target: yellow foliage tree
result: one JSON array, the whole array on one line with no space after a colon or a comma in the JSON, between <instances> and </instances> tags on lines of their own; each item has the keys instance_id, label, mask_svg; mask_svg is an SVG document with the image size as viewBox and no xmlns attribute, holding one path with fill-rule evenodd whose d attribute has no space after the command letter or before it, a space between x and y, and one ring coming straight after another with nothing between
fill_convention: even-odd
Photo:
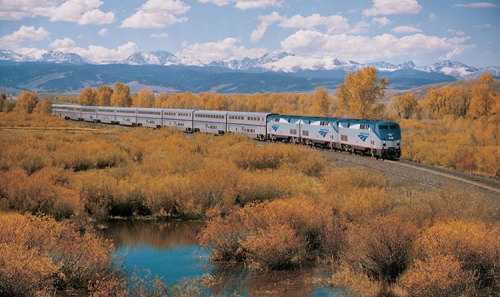
<instances>
[{"instance_id":1,"label":"yellow foliage tree","mask_svg":"<svg viewBox=\"0 0 500 297\"><path fill-rule=\"evenodd\" d=\"M469 116L476 118L480 116L486 116L492 113L498 103L499 98L496 93L491 86L491 82L493 81L493 77L491 73L483 73L478 81L472 88L472 96L470 104L470 109Z\"/></svg>"},{"instance_id":2,"label":"yellow foliage tree","mask_svg":"<svg viewBox=\"0 0 500 297\"><path fill-rule=\"evenodd\" d=\"M32 113L36 106L38 102L38 95L29 91L24 91L18 96L17 100L16 107L21 113L30 114Z\"/></svg>"},{"instance_id":3,"label":"yellow foliage tree","mask_svg":"<svg viewBox=\"0 0 500 297\"><path fill-rule=\"evenodd\" d=\"M377 85L377 70L372 67L365 67L364 69L359 71L356 73L349 73L345 78L345 83L338 85L338 90L336 95L339 101L340 106L348 112L359 117L369 119L380 118L384 109L383 105L376 102L384 97L384 90L387 86L389 80L385 77L382 77Z\"/></svg>"},{"instance_id":4,"label":"yellow foliage tree","mask_svg":"<svg viewBox=\"0 0 500 297\"><path fill-rule=\"evenodd\" d=\"M37 105L36 110L37 108L37 112L43 115L51 115L52 113L52 100L48 97L44 97Z\"/></svg>"},{"instance_id":5,"label":"yellow foliage tree","mask_svg":"<svg viewBox=\"0 0 500 297\"><path fill-rule=\"evenodd\" d=\"M313 95L313 101L312 105L311 110L312 115L323 116L328 116L329 113L330 99L328 95L328 91L327 89L322 87L318 87Z\"/></svg>"},{"instance_id":6,"label":"yellow foliage tree","mask_svg":"<svg viewBox=\"0 0 500 297\"><path fill-rule=\"evenodd\" d=\"M7 99L5 94L0 92L0 112L5 111L6 109L7 103Z\"/></svg>"},{"instance_id":7,"label":"yellow foliage tree","mask_svg":"<svg viewBox=\"0 0 500 297\"><path fill-rule=\"evenodd\" d=\"M419 106L418 102L412 93L407 93L409 94L404 94L400 96L396 96L391 99L391 101L392 105L398 114L399 117L402 118L408 119L412 117L418 110Z\"/></svg>"},{"instance_id":8,"label":"yellow foliage tree","mask_svg":"<svg viewBox=\"0 0 500 297\"><path fill-rule=\"evenodd\" d=\"M155 105L155 97L152 91L152 90L143 89L139 92L138 97L138 103L137 107L151 108L152 107Z\"/></svg>"},{"instance_id":9,"label":"yellow foliage tree","mask_svg":"<svg viewBox=\"0 0 500 297\"><path fill-rule=\"evenodd\" d=\"M164 108L162 107L166 106L168 98L169 98L168 94L159 94L157 97L155 104L155 107L158 108Z\"/></svg>"},{"instance_id":10,"label":"yellow foliage tree","mask_svg":"<svg viewBox=\"0 0 500 297\"><path fill-rule=\"evenodd\" d=\"M89 87L83 90L79 97L78 104L82 106L93 106L97 105L97 92L96 90Z\"/></svg>"},{"instance_id":11,"label":"yellow foliage tree","mask_svg":"<svg viewBox=\"0 0 500 297\"><path fill-rule=\"evenodd\" d=\"M442 117L446 115L465 116L469 110L470 100L470 93L468 88L462 87L446 87L440 89L430 90L423 104L428 116L435 117Z\"/></svg>"},{"instance_id":12,"label":"yellow foliage tree","mask_svg":"<svg viewBox=\"0 0 500 297\"><path fill-rule=\"evenodd\" d=\"M111 104L112 106L121 107L130 107L132 104L132 99L130 95L130 88L125 84L118 82L117 81L114 85L114 91L112 95L111 96Z\"/></svg>"},{"instance_id":13,"label":"yellow foliage tree","mask_svg":"<svg viewBox=\"0 0 500 297\"><path fill-rule=\"evenodd\" d=\"M109 86L100 86L98 89L97 94L97 98L98 106L110 106L111 104L111 97L113 93L113 91L111 87Z\"/></svg>"}]
</instances>

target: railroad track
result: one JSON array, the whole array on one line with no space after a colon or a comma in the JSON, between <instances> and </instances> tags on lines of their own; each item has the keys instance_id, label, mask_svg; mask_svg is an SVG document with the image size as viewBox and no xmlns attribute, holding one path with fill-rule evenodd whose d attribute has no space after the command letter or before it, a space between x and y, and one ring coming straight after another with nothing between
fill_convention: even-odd
<instances>
[{"instance_id":1,"label":"railroad track","mask_svg":"<svg viewBox=\"0 0 500 297\"><path fill-rule=\"evenodd\" d=\"M463 182L492 191L496 192L500 194L500 182L490 179L485 178L456 171L445 169L430 165L422 164L414 162L407 160L402 159L398 161L386 160L383 161L389 163L414 169L419 170L433 174L442 176Z\"/></svg>"},{"instance_id":2,"label":"railroad track","mask_svg":"<svg viewBox=\"0 0 500 297\"><path fill-rule=\"evenodd\" d=\"M394 167L405 168L410 168L414 171L420 171L420 172L450 179L464 183L496 193L495 195L500 194L500 182L495 180L481 177L460 172L441 168L435 166L424 164L402 159L398 161L388 160L376 160L367 156L363 156L328 150L318 148L322 153L341 157L338 161L355 165L391 175L400 177L404 179L413 181L440 190L446 190L446 188L438 183L440 182L428 181L412 176L412 174L386 168L386 166L382 166L382 164L390 164ZM432 178L428 178L429 180L433 180Z\"/></svg>"}]
</instances>

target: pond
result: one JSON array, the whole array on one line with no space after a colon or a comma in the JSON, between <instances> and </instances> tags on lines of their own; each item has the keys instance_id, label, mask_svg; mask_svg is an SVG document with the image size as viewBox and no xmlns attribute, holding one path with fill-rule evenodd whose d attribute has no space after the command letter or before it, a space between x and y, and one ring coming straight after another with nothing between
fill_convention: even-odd
<instances>
[{"instance_id":1,"label":"pond","mask_svg":"<svg viewBox=\"0 0 500 297\"><path fill-rule=\"evenodd\" d=\"M122 261L128 271L143 275L149 270L152 275L158 275L166 284L175 285L180 281L201 278L206 285L203 289L204 295L211 296L228 296L235 292L244 296L340 296L346 293L340 289L314 285L314 279L318 278L320 272L316 269L304 269L289 271L264 272L246 269L242 265L232 266L226 265L221 267L211 264L208 259L209 255L208 251L200 246L197 236L203 226L201 222L185 221L113 221L106 223L109 227L104 232L107 237L113 240L117 249L116 254L125 256Z\"/></svg>"}]
</instances>

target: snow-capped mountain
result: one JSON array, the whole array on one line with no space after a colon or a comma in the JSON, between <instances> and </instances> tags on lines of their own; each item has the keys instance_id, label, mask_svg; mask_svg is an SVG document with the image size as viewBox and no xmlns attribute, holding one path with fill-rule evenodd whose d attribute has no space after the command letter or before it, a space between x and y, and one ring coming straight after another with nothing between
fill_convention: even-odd
<instances>
[{"instance_id":1,"label":"snow-capped mountain","mask_svg":"<svg viewBox=\"0 0 500 297\"><path fill-rule=\"evenodd\" d=\"M176 65L180 63L179 59L173 54L167 51L155 51L153 52L147 51L143 52L136 52L123 61L123 63L133 65Z\"/></svg>"},{"instance_id":2,"label":"snow-capped mountain","mask_svg":"<svg viewBox=\"0 0 500 297\"><path fill-rule=\"evenodd\" d=\"M65 53L58 51L50 51L48 52L43 54L42 56L42 60L43 62L52 63L56 63L61 64L65 63L70 64L86 64L87 62L80 56L76 54L72 53Z\"/></svg>"},{"instance_id":3,"label":"snow-capped mountain","mask_svg":"<svg viewBox=\"0 0 500 297\"><path fill-rule=\"evenodd\" d=\"M167 51L152 51L136 52L124 60L96 63L88 62L80 56L74 53L65 53L58 51L38 51L34 53L21 54L11 50L0 49L0 61L17 63L28 62L38 62L64 64L115 64L171 66L169 65L203 67L207 66L224 68L239 71L264 72L283 72L292 74L302 71L337 71L354 72L362 69L367 66L372 66L383 72L391 73L396 71L407 70L448 75L458 79L477 78L484 72L489 72L496 76L500 76L500 66L492 66L479 68L466 65L462 63L448 60L425 66L417 66L411 61L400 64L395 64L383 61L364 63L359 63L355 61L342 60L334 57L304 57L285 52L271 52L257 58L245 58L238 60L213 61L205 63L196 57L177 56Z\"/></svg>"},{"instance_id":4,"label":"snow-capped mountain","mask_svg":"<svg viewBox=\"0 0 500 297\"><path fill-rule=\"evenodd\" d=\"M22 55L15 52L11 50L1 49L0 50L0 61L6 61L17 62L22 61L23 57Z\"/></svg>"}]
</instances>

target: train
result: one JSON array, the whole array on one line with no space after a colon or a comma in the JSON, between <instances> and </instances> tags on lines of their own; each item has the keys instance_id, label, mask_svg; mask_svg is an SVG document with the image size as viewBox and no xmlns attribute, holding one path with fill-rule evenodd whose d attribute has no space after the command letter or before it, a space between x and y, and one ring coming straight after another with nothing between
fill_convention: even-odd
<instances>
[{"instance_id":1,"label":"train","mask_svg":"<svg viewBox=\"0 0 500 297\"><path fill-rule=\"evenodd\" d=\"M189 133L198 132L216 134L243 133L252 138L263 141L277 141L323 147L346 152L367 155L377 158L398 160L401 155L401 131L398 123L390 121L376 121L368 120L322 117L282 115L274 113L223 111L209 110L117 107L86 106L53 104L52 109L53 115L73 120L132 126L142 126L155 128L168 127L175 127L180 130Z\"/></svg>"}]
</instances>

